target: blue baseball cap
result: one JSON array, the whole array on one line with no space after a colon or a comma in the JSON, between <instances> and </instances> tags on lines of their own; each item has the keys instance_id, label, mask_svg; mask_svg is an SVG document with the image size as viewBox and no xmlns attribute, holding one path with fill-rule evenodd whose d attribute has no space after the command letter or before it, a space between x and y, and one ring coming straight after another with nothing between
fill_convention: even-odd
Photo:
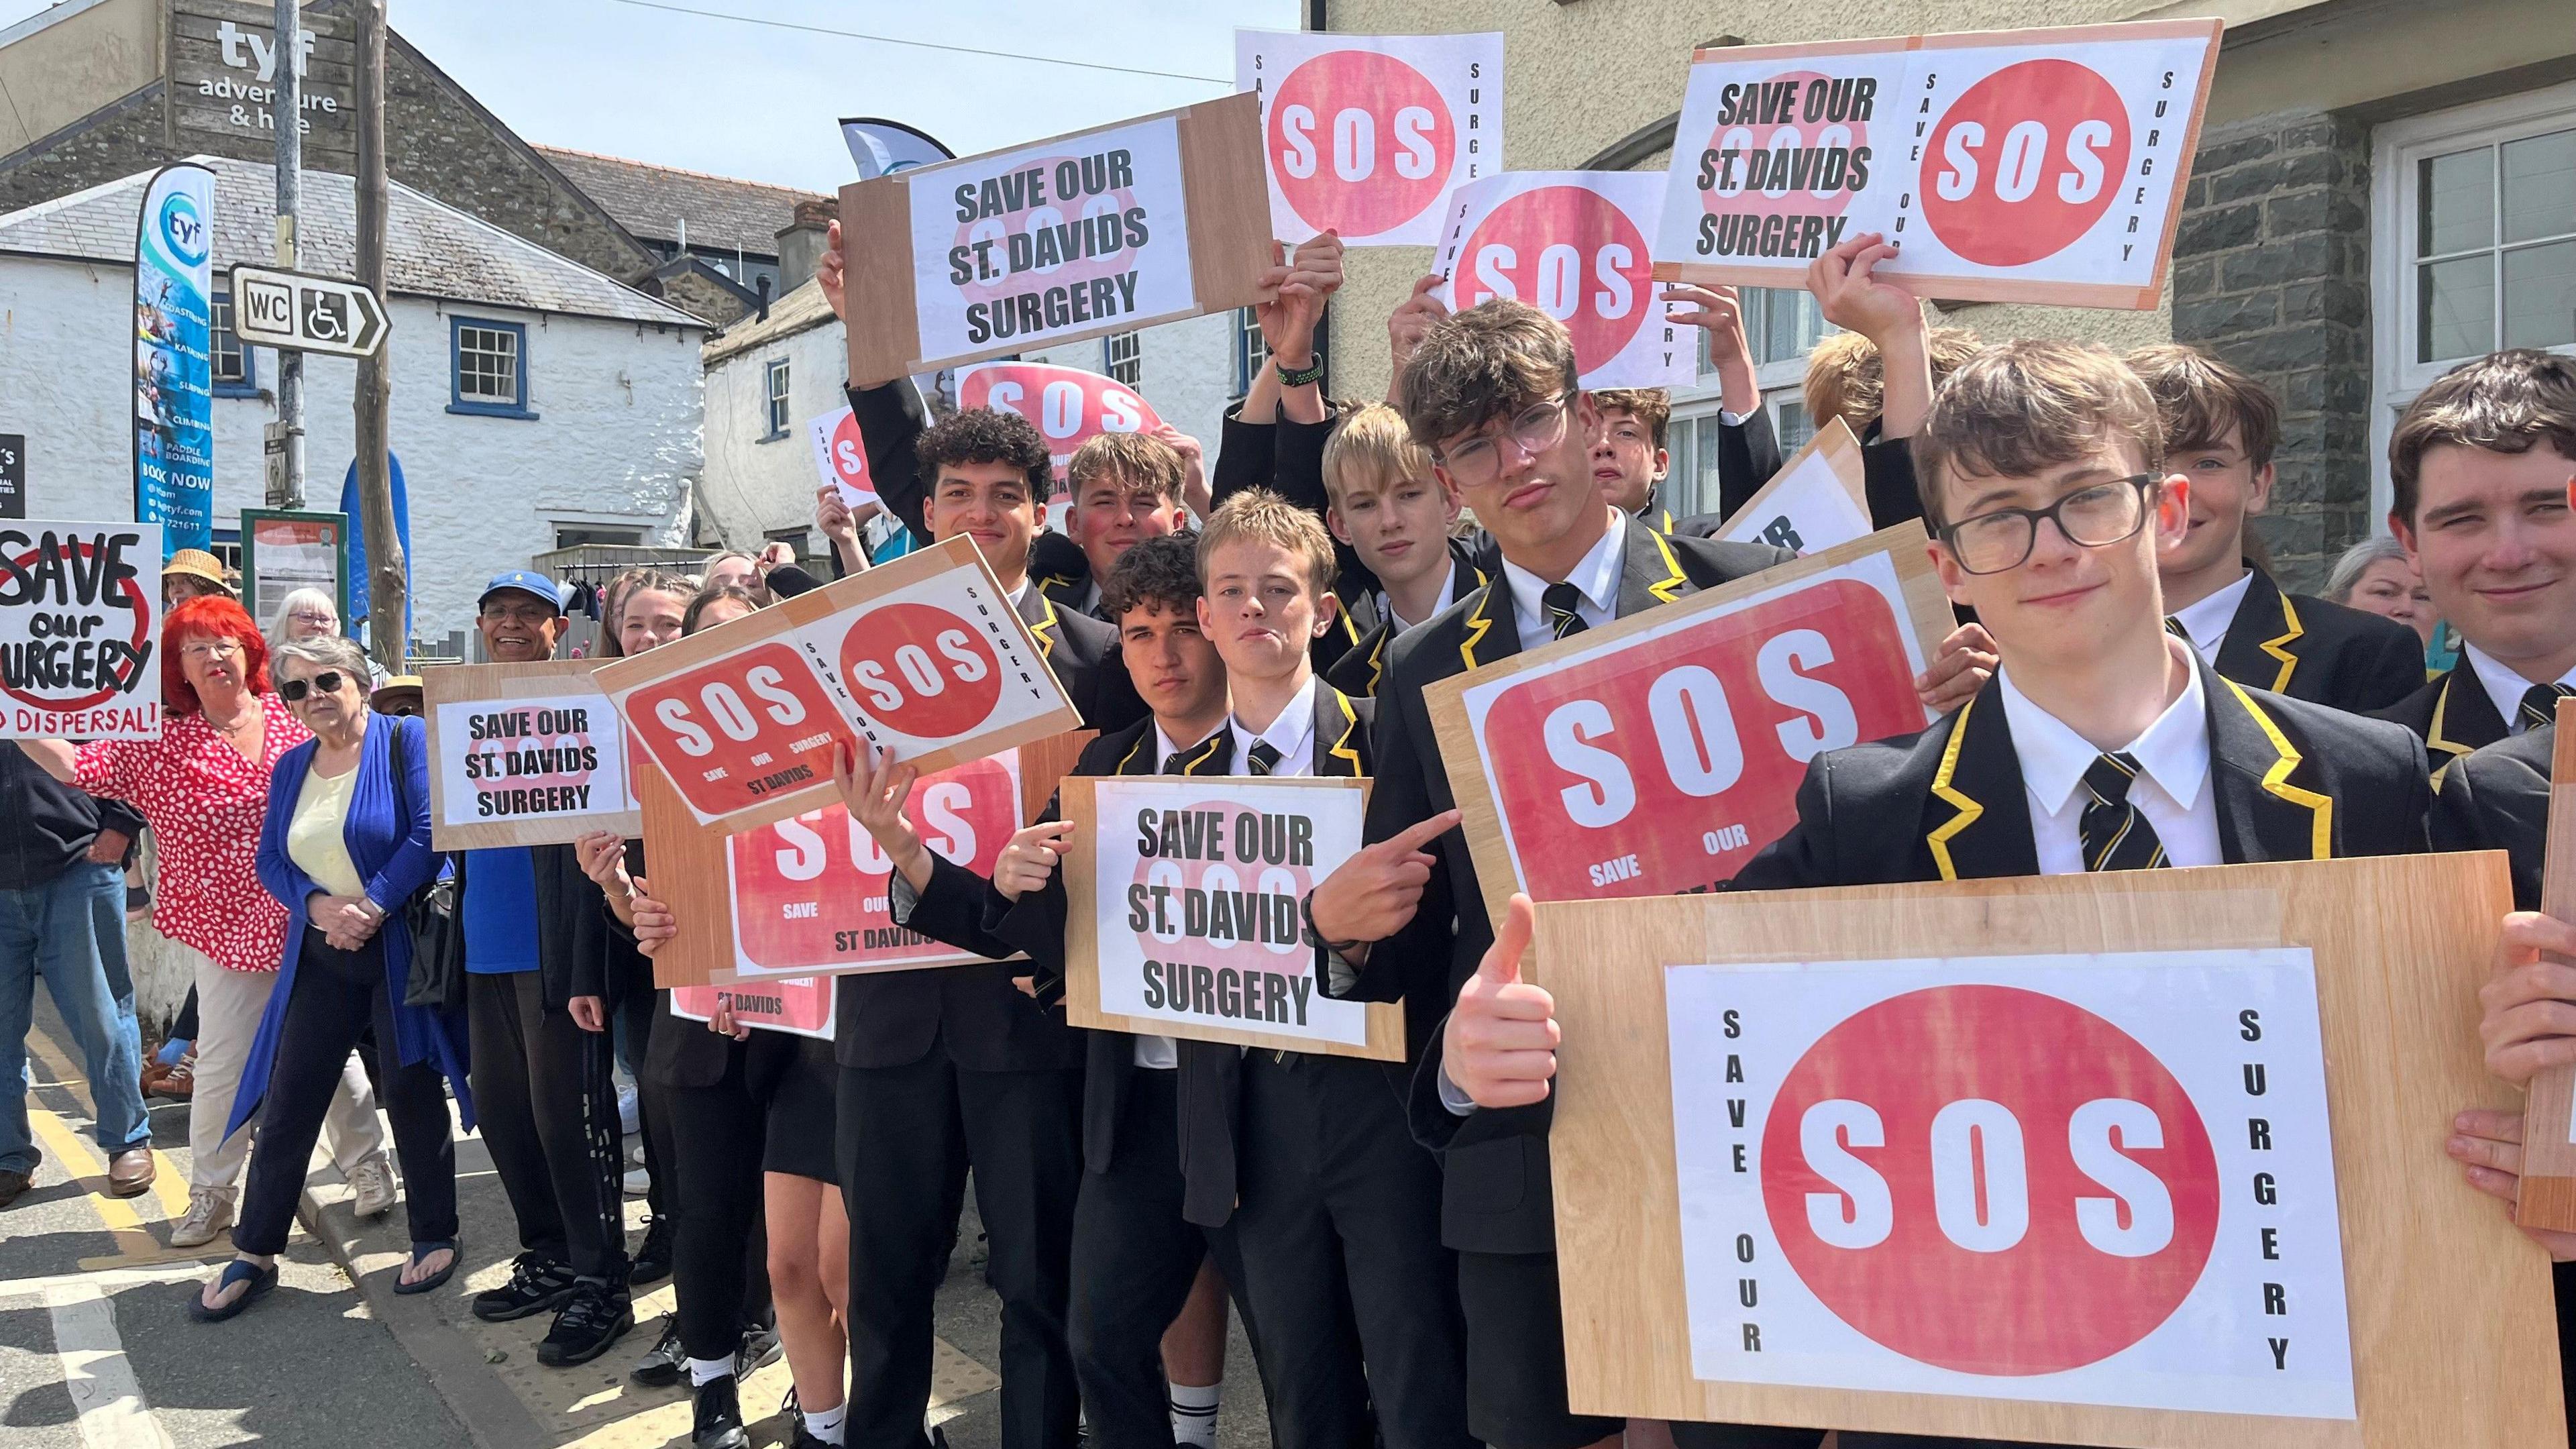
<instances>
[{"instance_id":1,"label":"blue baseball cap","mask_svg":"<svg viewBox=\"0 0 2576 1449\"><path fill-rule=\"evenodd\" d=\"M545 602L559 614L563 611L562 593L557 584L540 573L528 570L512 570L495 575L477 600L478 609L495 594L506 591L524 592Z\"/></svg>"}]
</instances>

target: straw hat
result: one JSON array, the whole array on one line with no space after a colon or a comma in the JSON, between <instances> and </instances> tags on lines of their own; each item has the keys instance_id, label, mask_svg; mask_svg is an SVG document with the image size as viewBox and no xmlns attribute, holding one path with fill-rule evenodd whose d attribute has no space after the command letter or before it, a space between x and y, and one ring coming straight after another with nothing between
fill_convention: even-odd
<instances>
[{"instance_id":1,"label":"straw hat","mask_svg":"<svg viewBox=\"0 0 2576 1449\"><path fill-rule=\"evenodd\" d=\"M229 592L231 588L222 565L212 553L196 549L181 549L173 553L162 571L164 577L174 574L188 575L204 579Z\"/></svg>"}]
</instances>

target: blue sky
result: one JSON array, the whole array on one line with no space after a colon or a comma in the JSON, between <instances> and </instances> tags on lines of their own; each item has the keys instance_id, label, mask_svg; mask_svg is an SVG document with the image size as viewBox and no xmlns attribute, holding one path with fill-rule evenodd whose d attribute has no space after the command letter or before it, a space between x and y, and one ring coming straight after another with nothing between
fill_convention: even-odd
<instances>
[{"instance_id":1,"label":"blue sky","mask_svg":"<svg viewBox=\"0 0 2576 1449\"><path fill-rule=\"evenodd\" d=\"M964 155L1222 95L1231 88L1235 27L1295 28L1298 0L1057 0L910 0L667 0L679 7L802 25L1213 78L1193 81L943 52L673 12L615 0L388 0L391 25L527 140L817 190L832 190L856 176L834 121L841 115L880 115L916 124ZM33 0L0 0L0 27L46 8Z\"/></svg>"}]
</instances>

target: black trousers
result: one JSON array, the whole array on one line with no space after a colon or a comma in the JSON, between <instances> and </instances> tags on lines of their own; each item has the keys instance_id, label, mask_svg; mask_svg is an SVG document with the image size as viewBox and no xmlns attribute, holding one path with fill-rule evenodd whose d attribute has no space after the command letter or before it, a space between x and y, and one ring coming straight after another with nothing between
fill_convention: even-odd
<instances>
[{"instance_id":1,"label":"black trousers","mask_svg":"<svg viewBox=\"0 0 2576 1449\"><path fill-rule=\"evenodd\" d=\"M678 1216L673 1271L680 1339L692 1359L722 1359L737 1350L745 1324L768 1319L769 1304L762 1169L767 1107L747 1086L745 1048L734 1046L724 1079L712 1086L656 1088L674 1146L672 1200Z\"/></svg>"},{"instance_id":2,"label":"black trousers","mask_svg":"<svg viewBox=\"0 0 2576 1449\"><path fill-rule=\"evenodd\" d=\"M1001 1443L1004 1449L1070 1449L1077 1437L1078 1395L1066 1330L1072 1226L1080 1174L1080 1069L982 1073L958 1069L941 1040L918 1061L901 1067L840 1069L837 1109L838 1163L851 1236L847 1330L852 1364L847 1443L851 1449L920 1449L931 1379L934 1299L953 1249L970 1164L989 1245L986 1280L1002 1301Z\"/></svg>"},{"instance_id":3,"label":"black trousers","mask_svg":"<svg viewBox=\"0 0 2576 1449\"><path fill-rule=\"evenodd\" d=\"M321 933L307 928L259 1118L260 1151L254 1152L233 1241L242 1252L266 1255L282 1251L292 1226L313 1146L353 1045L371 1024L380 1043L395 1042L382 942L374 938L354 954L330 947ZM403 1177L410 1238L415 1243L452 1240L458 1231L452 1122L439 1067L432 1060L405 1066L387 1050L377 1091L393 1127Z\"/></svg>"},{"instance_id":4,"label":"black trousers","mask_svg":"<svg viewBox=\"0 0 2576 1449\"><path fill-rule=\"evenodd\" d=\"M1467 1449L1465 1342L1452 1256L1439 1241L1440 1169L1411 1135L1393 1077L1377 1063L1315 1055L1254 1050L1242 1062L1241 1200L1232 1219L1244 1266L1241 1295L1257 1336L1271 1394L1273 1439L1280 1446L1368 1444L1372 1403L1378 1437L1387 1449Z\"/></svg>"},{"instance_id":5,"label":"black trousers","mask_svg":"<svg viewBox=\"0 0 2576 1449\"><path fill-rule=\"evenodd\" d=\"M545 1009L539 971L469 976L468 1001L472 1048L471 1079L480 1129L518 1223L522 1250L568 1266L577 1275L623 1287L628 1269L622 1211L621 1136L613 1074L613 1045L607 1033L581 1031L567 1011Z\"/></svg>"},{"instance_id":6,"label":"black trousers","mask_svg":"<svg viewBox=\"0 0 2576 1449\"><path fill-rule=\"evenodd\" d=\"M644 970L629 977L612 1007L613 1031L623 1034L623 1042L618 1059L637 1084L639 1131L648 1176L647 1211L657 1218L677 1211L670 1191L668 1163L672 1145L659 1090L645 1083L642 1065L647 1061L656 1013L657 990L651 978L649 960L643 959ZM612 958L610 970L619 969Z\"/></svg>"},{"instance_id":7,"label":"black trousers","mask_svg":"<svg viewBox=\"0 0 2576 1449\"><path fill-rule=\"evenodd\" d=\"M1243 1274L1232 1226L1205 1230L1185 1221L1178 1144L1177 1071L1141 1069L1131 1074L1120 1108L1113 1162L1106 1172L1084 1172L1075 1207L1071 1256L1070 1345L1090 1436L1102 1445L1159 1449L1173 1444L1168 1393L1160 1351L1162 1336L1186 1302L1202 1259L1212 1255L1231 1289Z\"/></svg>"}]
</instances>

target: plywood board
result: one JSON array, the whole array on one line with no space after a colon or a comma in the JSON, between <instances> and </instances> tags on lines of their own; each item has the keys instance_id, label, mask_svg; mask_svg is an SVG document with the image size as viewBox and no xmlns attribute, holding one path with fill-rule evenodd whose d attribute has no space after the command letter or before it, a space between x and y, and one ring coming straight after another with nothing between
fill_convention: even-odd
<instances>
[{"instance_id":1,"label":"plywood board","mask_svg":"<svg viewBox=\"0 0 2576 1449\"><path fill-rule=\"evenodd\" d=\"M1571 1403L1577 1412L2166 1449L2403 1449L2430 1444L2521 1449L2566 1445L2549 1263L2449 1162L2442 1146L2454 1111L2512 1097L2482 1067L2477 994L2510 892L2500 853L2485 853L1540 906L1529 978L1553 994L1563 1035L1551 1147ZM1671 965L1878 961L1911 957L2302 946L2313 953L2343 1254L2357 1420L2210 1413L1706 1381L1693 1377L1683 1276L1665 968Z\"/></svg>"},{"instance_id":2,"label":"plywood board","mask_svg":"<svg viewBox=\"0 0 2576 1449\"><path fill-rule=\"evenodd\" d=\"M2536 1074L2527 1085L2524 1162L2516 1219L2525 1226L2576 1233L2576 1119L2576 1067L2557 1067ZM2561 921L2576 921L2576 742L2567 726L2576 723L2576 699L2562 699L2558 705L2543 870L2542 912Z\"/></svg>"},{"instance_id":3,"label":"plywood board","mask_svg":"<svg viewBox=\"0 0 2576 1449\"><path fill-rule=\"evenodd\" d=\"M602 659L568 659L531 663L434 666L422 673L423 716L429 732L429 777L434 846L442 851L568 843L596 830L632 837L642 833L642 816L632 788L639 766L631 742L593 676ZM608 804L612 791L617 808L580 813L494 819L450 818L447 807L451 768L448 756L458 750L443 750L442 707L470 702L504 705L519 700L558 699L587 696L596 715L588 740L593 747L616 752L614 776L604 767L591 780L599 804Z\"/></svg>"}]
</instances>

